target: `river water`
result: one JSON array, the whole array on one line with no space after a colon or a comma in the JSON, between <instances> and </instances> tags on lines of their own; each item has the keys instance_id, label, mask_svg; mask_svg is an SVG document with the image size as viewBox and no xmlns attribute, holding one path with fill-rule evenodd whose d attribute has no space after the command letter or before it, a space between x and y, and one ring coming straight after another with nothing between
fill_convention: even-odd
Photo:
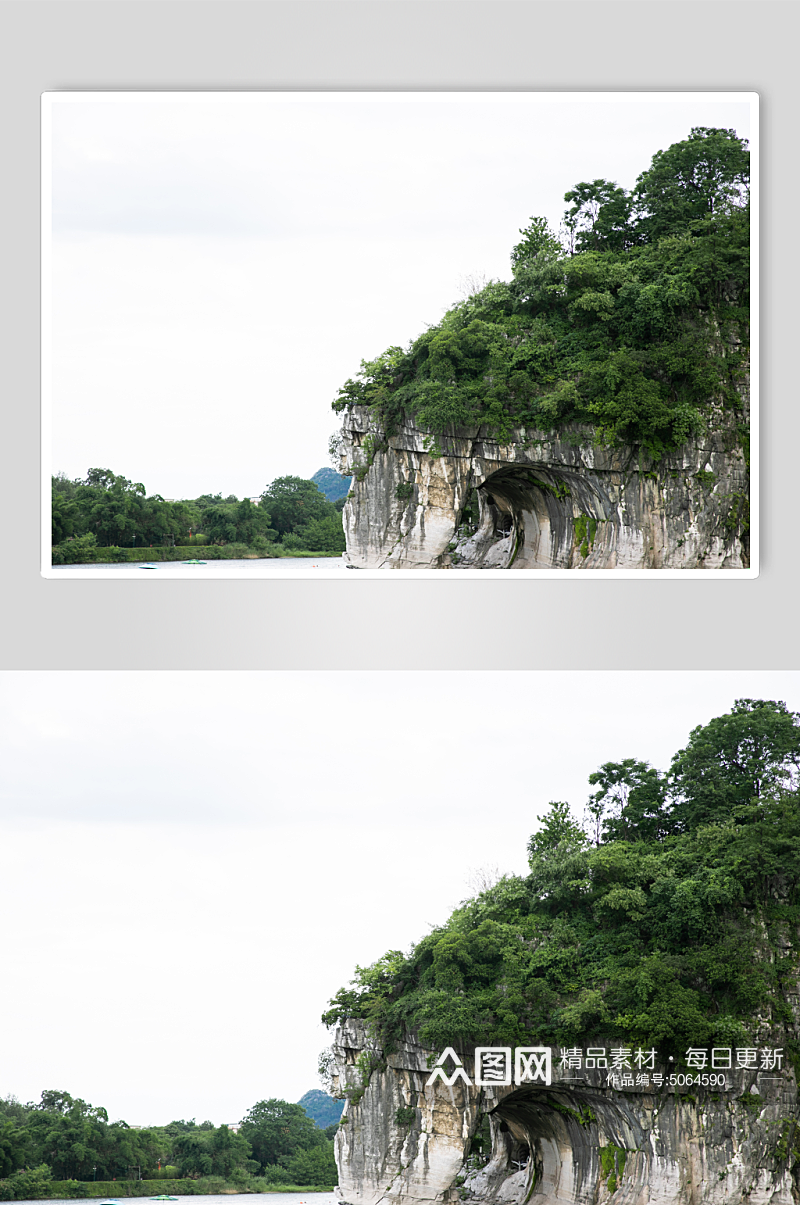
<instances>
[{"instance_id":1,"label":"river water","mask_svg":"<svg viewBox=\"0 0 800 1205\"><path fill-rule=\"evenodd\" d=\"M122 563L48 566L44 573L47 578L140 579L196 579L298 577L343 576L347 572L343 557L213 560L201 565L188 565L181 562L153 562L155 568L141 569L140 564L147 564L146 558L140 563Z\"/></svg>"},{"instance_id":2,"label":"river water","mask_svg":"<svg viewBox=\"0 0 800 1205\"><path fill-rule=\"evenodd\" d=\"M196 1205L234 1205L239 1202L243 1205L341 1205L338 1199L333 1193L317 1192L307 1193L299 1192L289 1193L276 1191L271 1193L177 1196L179 1202L192 1202ZM144 1197L123 1197L118 1197L82 1199L89 1201L117 1200L123 1205L129 1201L149 1202L150 1198ZM48 1199L47 1205L75 1205L75 1198L67 1200L59 1199ZM40 1205L40 1202L15 1202L15 1205Z\"/></svg>"}]
</instances>

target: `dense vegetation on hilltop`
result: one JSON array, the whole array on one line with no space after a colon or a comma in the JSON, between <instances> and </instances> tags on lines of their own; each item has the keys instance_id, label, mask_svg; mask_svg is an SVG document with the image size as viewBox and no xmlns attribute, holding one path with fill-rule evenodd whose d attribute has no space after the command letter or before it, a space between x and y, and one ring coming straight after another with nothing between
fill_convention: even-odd
<instances>
[{"instance_id":1,"label":"dense vegetation on hilltop","mask_svg":"<svg viewBox=\"0 0 800 1205\"><path fill-rule=\"evenodd\" d=\"M346 1017L364 1018L383 1042L390 1044L408 1027L433 1049L486 1043L584 1045L603 1035L682 1056L689 1046L755 1046L756 1013L773 1025L788 1024L787 1054L800 1074L800 1054L786 998L796 988L800 955L800 717L780 702L741 699L730 712L694 730L666 773L635 759L605 764L589 778L593 787L583 823L576 822L565 802L554 802L529 844L529 876L508 876L464 904L406 954L392 950L336 994L322 1020L329 1025Z\"/></svg>"},{"instance_id":2,"label":"dense vegetation on hilltop","mask_svg":"<svg viewBox=\"0 0 800 1205\"><path fill-rule=\"evenodd\" d=\"M23 1104L13 1098L0 1099L0 1199L14 1199L15 1176L23 1196L35 1187L34 1197L47 1188L47 1180L104 1180L138 1178L140 1171L142 1179L214 1177L249 1188L277 1184L333 1186L338 1182L331 1142L336 1127L319 1128L300 1105L276 1099L260 1101L249 1110L236 1133L226 1125L215 1127L211 1121L176 1120L163 1127L131 1128L123 1121L109 1123L107 1112L61 1091L44 1091L39 1104Z\"/></svg>"},{"instance_id":3,"label":"dense vegetation on hilltop","mask_svg":"<svg viewBox=\"0 0 800 1205\"><path fill-rule=\"evenodd\" d=\"M231 556L254 555L274 557L306 550L318 554L339 555L345 547L341 513L344 502L330 502L315 482L291 476L279 477L267 486L256 504L247 498L206 494L194 500L167 500L158 495L147 496L144 486L104 469L92 468L84 480L71 480L62 475L52 478L52 524L53 564L113 559L113 550L167 545L172 546L206 545L224 548Z\"/></svg>"},{"instance_id":4,"label":"dense vegetation on hilltop","mask_svg":"<svg viewBox=\"0 0 800 1205\"><path fill-rule=\"evenodd\" d=\"M705 428L715 406L738 410L742 404L737 391L749 352L749 156L746 142L732 130L695 127L684 141L657 153L631 193L604 179L580 183L564 196L569 205L559 238L542 218L533 218L511 253L512 280L493 281L456 306L404 349L395 345L373 361L363 361L357 377L346 382L333 404L335 411L357 403L369 405L389 435L403 416L412 415L421 427L440 434L453 425L482 423L504 438L515 426L549 431L572 422L591 425L599 442L640 447L656 459ZM746 448L747 428L743 420L738 439Z\"/></svg>"}]
</instances>

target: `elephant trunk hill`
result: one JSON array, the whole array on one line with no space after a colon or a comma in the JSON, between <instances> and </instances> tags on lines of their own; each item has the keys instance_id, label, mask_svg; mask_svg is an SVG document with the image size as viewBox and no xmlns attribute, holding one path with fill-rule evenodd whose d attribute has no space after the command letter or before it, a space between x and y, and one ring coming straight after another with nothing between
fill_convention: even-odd
<instances>
[{"instance_id":1,"label":"elephant trunk hill","mask_svg":"<svg viewBox=\"0 0 800 1205\"><path fill-rule=\"evenodd\" d=\"M343 385L332 407L344 417L336 448L342 473L353 478L343 515L349 565L354 568L517 569L741 569L749 567L749 320L749 158L746 142L733 131L697 127L686 140L656 154L630 194L607 180L580 183L564 197L572 203L556 236L543 218L533 218L511 253L512 280L485 282L406 347L390 347Z\"/></svg>"},{"instance_id":2,"label":"elephant trunk hill","mask_svg":"<svg viewBox=\"0 0 800 1205\"><path fill-rule=\"evenodd\" d=\"M778 701L738 699L730 712L694 729L666 772L634 758L605 763L588 777L592 792L580 823L562 800L551 804L528 842L528 875L505 875L459 906L405 953L392 949L335 994L322 1021L336 1028L328 1065L334 1090L348 1101L335 1139L341 1194L346 1205L417 1205L457 1201L503 1205L666 1205L796 1205L800 1196L800 716Z\"/></svg>"},{"instance_id":3,"label":"elephant trunk hill","mask_svg":"<svg viewBox=\"0 0 800 1205\"><path fill-rule=\"evenodd\" d=\"M549 569L740 569L750 566L748 531L743 521L749 494L749 471L741 448L733 446L736 426L746 412L745 398L739 414L722 422L701 441L685 445L655 465L630 449L594 446L590 429L574 427L556 433L516 430L505 444L481 426L438 437L432 452L430 435L408 418L391 438L382 435L366 407L352 407L343 425L344 472L356 474L343 514L348 564L354 568ZM367 474L359 479L367 448L373 453Z\"/></svg>"},{"instance_id":4,"label":"elephant trunk hill","mask_svg":"<svg viewBox=\"0 0 800 1205\"><path fill-rule=\"evenodd\" d=\"M789 1156L797 1126L797 1086L791 1067L770 1077L754 1069L739 1074L734 1094L689 1087L657 1091L606 1086L607 1071L554 1069L551 1085L474 1086L474 1063L463 1059L470 1086L460 1080L450 1086L440 1081L426 1088L436 1053L409 1037L389 1055L377 1048L361 1023L352 1021L339 1026L334 1040L339 1086L361 1087L365 1057L376 1064L362 1097L349 1107L336 1138L340 1195L348 1205L426 1205L430 1202L496 1202L500 1205L603 1205L608 1201L636 1205L672 1202L682 1204L795 1205L798 1198ZM485 1140L476 1153L475 1136Z\"/></svg>"}]
</instances>

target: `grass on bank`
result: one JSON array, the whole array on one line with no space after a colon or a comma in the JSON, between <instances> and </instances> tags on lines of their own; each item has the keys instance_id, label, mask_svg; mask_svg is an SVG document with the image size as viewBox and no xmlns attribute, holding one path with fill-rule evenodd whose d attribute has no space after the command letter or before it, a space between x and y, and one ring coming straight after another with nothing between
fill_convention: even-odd
<instances>
[{"instance_id":1,"label":"grass on bank","mask_svg":"<svg viewBox=\"0 0 800 1205\"><path fill-rule=\"evenodd\" d=\"M227 1181L219 1177L167 1180L162 1179L101 1181L54 1180L50 1178L49 1169L45 1167L18 1172L0 1182L0 1200L116 1199L123 1198L153 1198L163 1194L174 1196L201 1195L224 1195L266 1193L320 1193L333 1191L333 1186L281 1184L269 1182L266 1178L250 1176Z\"/></svg>"},{"instance_id":2,"label":"grass on bank","mask_svg":"<svg viewBox=\"0 0 800 1205\"><path fill-rule=\"evenodd\" d=\"M83 564L117 564L151 562L182 562L188 560L201 560L303 558L340 558L341 552L328 550L314 551L284 547L278 544L256 549L246 545L235 544L221 545L206 545L123 548L117 546L99 547L93 544L89 545L81 538L53 547L52 565Z\"/></svg>"}]
</instances>

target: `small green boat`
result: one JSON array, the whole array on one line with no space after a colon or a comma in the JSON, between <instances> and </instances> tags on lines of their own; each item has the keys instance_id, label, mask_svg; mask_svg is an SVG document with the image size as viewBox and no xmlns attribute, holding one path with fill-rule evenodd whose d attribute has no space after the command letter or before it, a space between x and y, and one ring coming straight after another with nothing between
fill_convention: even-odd
<instances>
[{"instance_id":1,"label":"small green boat","mask_svg":"<svg viewBox=\"0 0 800 1205\"><path fill-rule=\"evenodd\" d=\"M182 564L189 565L204 565L207 563L201 560L194 559L190 560L182 561ZM160 1199L178 1199L176 1198L157 1198Z\"/></svg>"},{"instance_id":2,"label":"small green boat","mask_svg":"<svg viewBox=\"0 0 800 1205\"><path fill-rule=\"evenodd\" d=\"M177 1201L179 1198L163 1194L149 1199L155 1201Z\"/></svg>"}]
</instances>

